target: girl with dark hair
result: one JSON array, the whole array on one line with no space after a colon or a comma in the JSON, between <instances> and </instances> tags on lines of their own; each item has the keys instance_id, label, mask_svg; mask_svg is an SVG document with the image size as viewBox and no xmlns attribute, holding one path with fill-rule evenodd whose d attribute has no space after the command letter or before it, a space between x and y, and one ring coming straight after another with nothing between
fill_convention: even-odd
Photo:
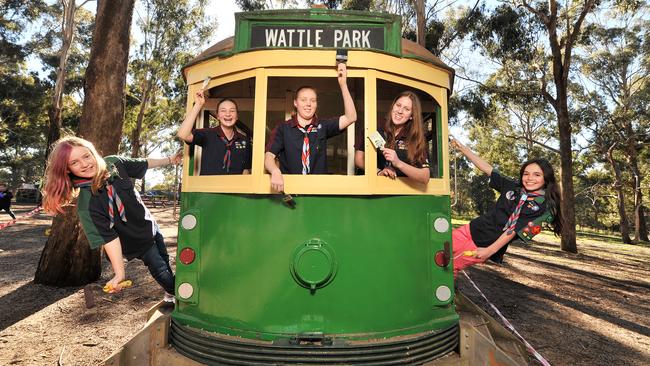
<instances>
[{"instance_id":1,"label":"girl with dark hair","mask_svg":"<svg viewBox=\"0 0 650 366\"><path fill-rule=\"evenodd\" d=\"M154 218L142 201L130 178L142 179L149 168L154 168L181 162L180 154L158 159L136 159L113 156L101 157L91 142L81 138L70 136L62 138L55 142L48 159L43 190L43 206L45 210L55 215L63 212L62 207L77 198L76 206L79 219L91 248L103 247L112 265L114 276L105 286L113 293L121 290L123 282L126 278L123 258L130 260L136 258L141 259L148 268L152 276L166 292L164 300L172 303L175 290L174 286L175 276L169 264L169 258Z\"/></svg>"},{"instance_id":2,"label":"girl with dark hair","mask_svg":"<svg viewBox=\"0 0 650 366\"><path fill-rule=\"evenodd\" d=\"M219 122L218 126L211 128L193 129L196 118L203 108L205 103L204 90L198 90L195 95L195 102L194 106L181 125L177 133L179 138L189 144L197 145L202 147L200 175L250 174L252 153L251 138L235 127L239 124L244 125L238 119L238 107L234 100L226 98L220 100L217 106L216 118Z\"/></svg>"},{"instance_id":3,"label":"girl with dark hair","mask_svg":"<svg viewBox=\"0 0 650 366\"><path fill-rule=\"evenodd\" d=\"M391 178L400 177L408 177L418 182L426 184L429 180L430 173L423 127L421 103L417 95L411 91L404 91L394 99L388 112L383 127L378 126L378 131L386 141L385 147L378 152L378 175ZM359 142L355 154L355 163L357 167L364 168L364 160L365 154L363 150L364 144Z\"/></svg>"},{"instance_id":4,"label":"girl with dark hair","mask_svg":"<svg viewBox=\"0 0 650 366\"><path fill-rule=\"evenodd\" d=\"M552 166L546 159L533 159L526 162L521 166L518 181L502 176L489 164L457 140L453 139L450 144L469 159L474 165L490 177L490 187L501 192L494 208L463 226L452 231L454 267L454 276L459 271L474 264L484 262L489 259L500 264L509 244L517 237L527 244L534 236L540 232L545 222L557 236L562 230L559 189Z\"/></svg>"}]
</instances>

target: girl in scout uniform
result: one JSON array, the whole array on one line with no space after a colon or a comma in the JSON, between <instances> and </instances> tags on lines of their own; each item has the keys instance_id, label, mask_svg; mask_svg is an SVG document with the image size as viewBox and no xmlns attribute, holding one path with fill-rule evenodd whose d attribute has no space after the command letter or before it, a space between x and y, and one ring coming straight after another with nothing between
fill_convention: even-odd
<instances>
[{"instance_id":1,"label":"girl in scout uniform","mask_svg":"<svg viewBox=\"0 0 650 366\"><path fill-rule=\"evenodd\" d=\"M388 113L383 127L379 127L378 131L386 142L385 147L378 152L378 175L395 179L395 177L408 177L418 182L426 184L429 180L430 176L423 125L421 104L417 95L411 91L404 91L395 98ZM364 143L358 143L355 155L355 163L360 168L364 168Z\"/></svg>"},{"instance_id":2,"label":"girl in scout uniform","mask_svg":"<svg viewBox=\"0 0 650 366\"><path fill-rule=\"evenodd\" d=\"M265 168L271 175L270 181L272 190L278 192L284 192L284 179L283 174L327 174L327 140L341 133L350 125L356 121L357 117L353 99L347 85L347 68L345 63L337 63L337 78L343 99L344 114L336 118L328 119L320 119L316 113L318 105L317 93L314 87L306 86L301 87L296 91L293 102L296 113L288 120L277 125L271 133L266 148L264 164ZM279 166L275 163L277 158Z\"/></svg>"},{"instance_id":3,"label":"girl in scout uniform","mask_svg":"<svg viewBox=\"0 0 650 366\"><path fill-rule=\"evenodd\" d=\"M247 136L236 128L238 121L238 109L236 103L230 99L222 99L217 106L217 118L219 122L219 126L212 128L207 128L192 130L195 120L205 104L204 90L199 90L195 95L195 103L193 108L186 117L176 135L188 144L194 144L202 147L201 167L200 174L205 175L250 174L252 151L250 136Z\"/></svg>"},{"instance_id":4,"label":"girl in scout uniform","mask_svg":"<svg viewBox=\"0 0 650 366\"><path fill-rule=\"evenodd\" d=\"M526 162L520 167L519 182L502 176L490 165L457 140L453 139L450 144L468 158L473 164L490 177L490 187L501 192L494 208L463 226L452 231L454 275L459 271L474 264L484 262L488 259L500 263L509 244L517 237L527 244L533 237L541 231L543 223L547 223L556 235L560 235L561 227L560 194L552 166L546 159L533 159Z\"/></svg>"},{"instance_id":5,"label":"girl in scout uniform","mask_svg":"<svg viewBox=\"0 0 650 366\"><path fill-rule=\"evenodd\" d=\"M62 207L77 197L77 211L85 234L92 248L103 247L111 263L115 276L106 284L106 288L119 291L125 278L124 257L128 260L137 258L142 260L154 278L166 292L165 301L173 301L174 287L174 275L168 261L168 256L165 246L155 242L163 239L158 235L158 227L153 217L142 201L130 178L142 179L147 169L172 164L177 164L182 160L180 155L158 159L134 159L115 156L101 157L91 142L77 137L63 137L55 143L47 164L43 194L43 207L49 212L55 214L63 212Z\"/></svg>"}]
</instances>

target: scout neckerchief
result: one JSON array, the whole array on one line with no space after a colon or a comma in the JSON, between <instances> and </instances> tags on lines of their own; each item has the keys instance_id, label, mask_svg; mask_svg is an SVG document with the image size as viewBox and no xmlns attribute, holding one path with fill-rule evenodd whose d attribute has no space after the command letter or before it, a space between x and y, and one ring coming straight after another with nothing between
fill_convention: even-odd
<instances>
[{"instance_id":1,"label":"scout neckerchief","mask_svg":"<svg viewBox=\"0 0 650 366\"><path fill-rule=\"evenodd\" d=\"M544 196L545 192L542 190L539 191L539 193L531 192L527 192L523 189L521 189L521 195L518 204L513 212L510 216L506 224L503 229L508 235L512 234L515 230L515 226L520 215L521 209L523 205L529 197L533 198L537 197Z\"/></svg>"},{"instance_id":2,"label":"scout neckerchief","mask_svg":"<svg viewBox=\"0 0 650 366\"><path fill-rule=\"evenodd\" d=\"M233 134L233 139L229 141L228 140L225 136L220 136L220 137L223 142L225 146L226 150L223 160L223 165L222 169L226 170L225 171L225 172L229 172L231 164L231 148L235 141L235 137Z\"/></svg>"},{"instance_id":3,"label":"scout neckerchief","mask_svg":"<svg viewBox=\"0 0 650 366\"><path fill-rule=\"evenodd\" d=\"M107 166L107 168L111 173L106 185L108 200L108 212L110 220L109 228L114 228L114 205L116 205L120 219L124 222L128 222L125 215L125 208L120 197L119 196L112 185L113 180L116 176L119 177L119 174L113 165ZM92 179L72 178L73 186L77 188L84 187L90 187L92 184Z\"/></svg>"},{"instance_id":4,"label":"scout neckerchief","mask_svg":"<svg viewBox=\"0 0 650 366\"><path fill-rule=\"evenodd\" d=\"M304 134L302 150L301 158L302 160L302 174L304 175L309 174L310 170L310 154L309 137L308 135L312 130L314 126L312 123L306 130L299 125L296 127Z\"/></svg>"}]
</instances>

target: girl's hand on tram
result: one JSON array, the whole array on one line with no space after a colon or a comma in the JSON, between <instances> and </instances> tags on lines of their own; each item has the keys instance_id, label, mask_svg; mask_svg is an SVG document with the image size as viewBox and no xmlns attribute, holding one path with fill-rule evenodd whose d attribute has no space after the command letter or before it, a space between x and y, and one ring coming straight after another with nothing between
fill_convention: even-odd
<instances>
[{"instance_id":1,"label":"girl's hand on tram","mask_svg":"<svg viewBox=\"0 0 650 366\"><path fill-rule=\"evenodd\" d=\"M396 178L396 174L395 170L392 169L387 167L379 171L377 175L380 176L384 176L394 179Z\"/></svg>"},{"instance_id":2,"label":"girl's hand on tram","mask_svg":"<svg viewBox=\"0 0 650 366\"><path fill-rule=\"evenodd\" d=\"M284 186L283 177L281 171L278 169L271 173L271 186L272 190L279 192L283 192L284 190Z\"/></svg>"},{"instance_id":3,"label":"girl's hand on tram","mask_svg":"<svg viewBox=\"0 0 650 366\"><path fill-rule=\"evenodd\" d=\"M194 100L195 101L195 105L203 106L205 103L204 91L202 90L196 91Z\"/></svg>"},{"instance_id":4,"label":"girl's hand on tram","mask_svg":"<svg viewBox=\"0 0 650 366\"><path fill-rule=\"evenodd\" d=\"M343 85L347 83L347 68L345 63L338 63L337 66L337 75L338 81L340 85Z\"/></svg>"}]
</instances>

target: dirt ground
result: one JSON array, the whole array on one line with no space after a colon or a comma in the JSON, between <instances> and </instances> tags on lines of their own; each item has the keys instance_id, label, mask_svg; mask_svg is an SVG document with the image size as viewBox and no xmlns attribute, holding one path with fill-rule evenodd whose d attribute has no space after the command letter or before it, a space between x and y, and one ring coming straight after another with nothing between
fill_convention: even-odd
<instances>
[{"instance_id":1,"label":"dirt ground","mask_svg":"<svg viewBox=\"0 0 650 366\"><path fill-rule=\"evenodd\" d=\"M534 348L553 365L650 365L650 247L617 244L609 239L582 235L578 241L579 255L560 252L557 239L549 235L540 235L532 246L515 245L509 249L504 265L475 266L467 272L490 300ZM97 305L86 310L82 288L55 288L34 284L32 280L46 238L44 234L52 219L41 213L0 231L0 365L54 365L60 360L63 365L87 365L100 363L135 334L145 323L146 311L162 298L163 292L154 282L141 262L133 261L127 264L127 276L134 281L134 287L115 295L102 294L101 287L110 277L110 266L104 262L105 271L101 279L92 285ZM152 212L161 225L173 264L176 250L176 225L171 209L153 208ZM459 289L496 318L495 314L462 275L459 281ZM26 205L15 205L15 212L21 216L35 207ZM0 223L8 220L8 215L0 214Z\"/></svg>"}]
</instances>

